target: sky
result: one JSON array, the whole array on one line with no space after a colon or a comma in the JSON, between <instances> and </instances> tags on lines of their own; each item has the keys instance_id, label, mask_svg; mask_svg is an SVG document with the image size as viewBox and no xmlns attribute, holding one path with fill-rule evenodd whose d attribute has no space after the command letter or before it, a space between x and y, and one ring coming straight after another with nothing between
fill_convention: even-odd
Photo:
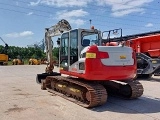
<instances>
[{"instance_id":1,"label":"sky","mask_svg":"<svg viewBox=\"0 0 160 120\"><path fill-rule=\"evenodd\" d=\"M44 39L44 34L45 28L55 25L58 21L62 19L66 19L71 25L72 29L79 28L90 28L90 19L92 25L97 29L102 31L106 31L119 28L122 28L123 32L123 35L128 35L147 32L160 30L160 0L0 0L0 36L9 46L13 46L26 47L29 45L37 44ZM0 40L0 46L5 44ZM54 43L56 41L54 37L53 39Z\"/></svg>"}]
</instances>

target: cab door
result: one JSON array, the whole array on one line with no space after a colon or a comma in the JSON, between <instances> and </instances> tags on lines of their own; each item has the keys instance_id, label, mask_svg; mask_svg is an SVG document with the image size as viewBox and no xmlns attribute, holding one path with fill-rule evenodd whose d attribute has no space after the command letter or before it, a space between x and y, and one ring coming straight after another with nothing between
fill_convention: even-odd
<instances>
[{"instance_id":1,"label":"cab door","mask_svg":"<svg viewBox=\"0 0 160 120\"><path fill-rule=\"evenodd\" d=\"M70 54L69 58L70 58L69 62L70 60L70 64L68 65L71 65L77 61L78 61L78 30L77 29L75 30L70 31L70 40L69 38L70 45L69 50Z\"/></svg>"},{"instance_id":2,"label":"cab door","mask_svg":"<svg viewBox=\"0 0 160 120\"><path fill-rule=\"evenodd\" d=\"M61 38L60 47L60 67L64 69L62 70L68 71L70 66L77 61L78 61L78 30L76 29L77 30L73 30L62 34Z\"/></svg>"},{"instance_id":3,"label":"cab door","mask_svg":"<svg viewBox=\"0 0 160 120\"><path fill-rule=\"evenodd\" d=\"M61 37L60 48L60 67L64 69L63 70L69 71L68 70L69 64L68 60L69 52L69 32L65 32L67 33L63 33Z\"/></svg>"}]
</instances>

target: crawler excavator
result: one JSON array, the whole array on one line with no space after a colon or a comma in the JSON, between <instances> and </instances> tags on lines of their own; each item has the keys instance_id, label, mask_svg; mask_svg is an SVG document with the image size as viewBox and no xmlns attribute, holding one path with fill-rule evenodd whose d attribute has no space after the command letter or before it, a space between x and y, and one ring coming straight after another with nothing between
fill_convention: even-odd
<instances>
[{"instance_id":1,"label":"crawler excavator","mask_svg":"<svg viewBox=\"0 0 160 120\"><path fill-rule=\"evenodd\" d=\"M131 47L123 46L101 46L102 38L101 31L94 29L82 29L80 28L76 29L72 29L68 21L63 19L55 25L49 28L45 28L45 33L46 51L48 63L49 63L45 70L45 73L37 74L36 82L41 85L41 89L55 94L60 96L81 106L87 108L95 107L96 106L102 105L107 102L108 92L113 92L126 98L130 99L134 99L140 97L143 93L143 87L141 83L133 79L136 73L136 57L134 52ZM51 37L58 36L61 36L57 42L60 50L59 55L59 62L60 72L53 72L54 68L52 58L52 48L53 46Z\"/></svg>"}]
</instances>

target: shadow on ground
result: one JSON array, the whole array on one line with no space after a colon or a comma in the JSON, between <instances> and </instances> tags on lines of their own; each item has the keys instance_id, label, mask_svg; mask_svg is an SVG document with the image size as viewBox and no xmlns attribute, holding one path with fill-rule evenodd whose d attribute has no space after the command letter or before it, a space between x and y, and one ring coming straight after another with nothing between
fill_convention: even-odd
<instances>
[{"instance_id":1,"label":"shadow on ground","mask_svg":"<svg viewBox=\"0 0 160 120\"><path fill-rule=\"evenodd\" d=\"M160 98L153 98L155 99L148 98L143 96L137 99L131 100L127 100L111 96L110 97L109 95L108 100L104 105L90 109L97 112L109 111L123 113L130 113L134 114L141 113L156 113L160 112Z\"/></svg>"},{"instance_id":2,"label":"shadow on ground","mask_svg":"<svg viewBox=\"0 0 160 120\"><path fill-rule=\"evenodd\" d=\"M147 79L145 78L138 78L135 80L142 81L149 81L156 82L160 82L160 78L152 77Z\"/></svg>"}]
</instances>

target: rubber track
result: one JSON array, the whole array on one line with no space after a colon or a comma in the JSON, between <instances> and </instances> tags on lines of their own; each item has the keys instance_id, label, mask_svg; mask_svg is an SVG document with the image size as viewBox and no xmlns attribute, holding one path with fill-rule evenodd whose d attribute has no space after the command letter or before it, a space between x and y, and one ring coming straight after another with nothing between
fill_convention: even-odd
<instances>
[{"instance_id":1,"label":"rubber track","mask_svg":"<svg viewBox=\"0 0 160 120\"><path fill-rule=\"evenodd\" d=\"M139 82L134 80L132 81L125 82L131 87L132 91L132 96L131 94L130 99L134 99L140 97L143 93L144 90L142 84Z\"/></svg>"},{"instance_id":2,"label":"rubber track","mask_svg":"<svg viewBox=\"0 0 160 120\"><path fill-rule=\"evenodd\" d=\"M48 91L52 93L60 96L64 98L81 106L87 108L89 108L101 105L105 103L106 103L107 99L107 92L105 88L101 85L97 83L91 83L83 81L77 78L69 78L61 76L49 76L45 79L51 81L57 80L55 81L65 81L76 84L77 85L84 87L88 90L91 96L90 100L88 104L86 103L84 103L73 98L69 97L67 97L67 96L63 94L53 90L54 89L47 88Z\"/></svg>"},{"instance_id":3,"label":"rubber track","mask_svg":"<svg viewBox=\"0 0 160 120\"><path fill-rule=\"evenodd\" d=\"M126 80L128 81L120 81L123 83L119 83L116 81L112 81L104 82L106 83L101 85L104 85L107 89L108 87L108 92L111 93L112 96L121 97L119 98L128 99L135 99L141 96L142 95L144 90L142 85L139 81L133 80L128 80L130 81ZM130 93L128 94L127 95L123 89L123 87L127 87L125 86L130 86L127 88L127 91ZM124 84L125 82L125 85Z\"/></svg>"}]
</instances>

